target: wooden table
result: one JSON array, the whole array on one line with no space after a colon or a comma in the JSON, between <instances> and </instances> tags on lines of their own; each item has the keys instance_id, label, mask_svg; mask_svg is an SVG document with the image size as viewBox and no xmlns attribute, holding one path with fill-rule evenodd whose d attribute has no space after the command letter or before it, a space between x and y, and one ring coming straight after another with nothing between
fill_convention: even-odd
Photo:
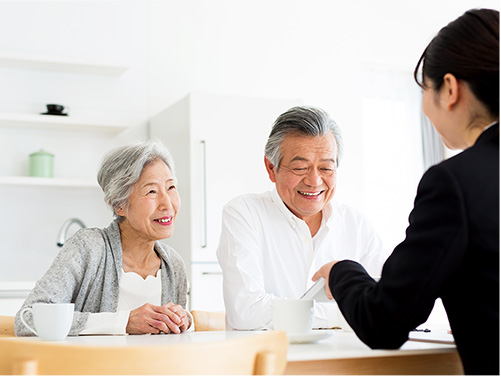
<instances>
[{"instance_id":1,"label":"wooden table","mask_svg":"<svg viewBox=\"0 0 501 376\"><path fill-rule=\"evenodd\" d=\"M301 344L290 344L288 350L286 374L435 374L459 374L463 373L461 362L457 353L455 345L408 341L399 350L372 350L360 341L353 332L344 332L340 330L331 330L331 336L315 343ZM237 331L214 331L212 332L194 332L177 335L107 336L88 336L68 337L60 343L81 345L104 346L144 346L207 342L252 335L257 335L261 332ZM12 337L16 341L40 341L35 337L24 337L18 338Z\"/></svg>"},{"instance_id":2,"label":"wooden table","mask_svg":"<svg viewBox=\"0 0 501 376\"><path fill-rule=\"evenodd\" d=\"M305 344L290 344L288 352L288 363L285 374L389 374L463 374L462 364L454 344L408 341L399 350L372 350L360 341L354 332L344 332L340 330L333 330L331 336L315 343Z\"/></svg>"}]
</instances>

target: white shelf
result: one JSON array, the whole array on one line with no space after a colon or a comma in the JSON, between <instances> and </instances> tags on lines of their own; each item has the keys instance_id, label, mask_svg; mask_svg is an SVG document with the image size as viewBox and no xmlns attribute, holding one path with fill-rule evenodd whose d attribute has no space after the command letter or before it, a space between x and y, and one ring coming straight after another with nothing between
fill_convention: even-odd
<instances>
[{"instance_id":1,"label":"white shelf","mask_svg":"<svg viewBox=\"0 0 501 376\"><path fill-rule=\"evenodd\" d=\"M104 75L118 76L124 73L129 68L124 64L109 62L93 61L89 60L85 61L62 57L35 55L11 54L0 54L0 66L11 68L34 69L73 73L97 74Z\"/></svg>"},{"instance_id":2,"label":"white shelf","mask_svg":"<svg viewBox=\"0 0 501 376\"><path fill-rule=\"evenodd\" d=\"M93 120L80 119L69 116L47 115L23 114L16 114L0 113L0 127L15 127L34 128L59 130L90 131L104 133L118 134L128 128L130 125L111 123L101 122Z\"/></svg>"},{"instance_id":3,"label":"white shelf","mask_svg":"<svg viewBox=\"0 0 501 376\"><path fill-rule=\"evenodd\" d=\"M96 181L80 179L58 178L45 178L22 176L0 176L0 186L5 185L27 186L38 187L51 187L74 188L100 188Z\"/></svg>"}]
</instances>

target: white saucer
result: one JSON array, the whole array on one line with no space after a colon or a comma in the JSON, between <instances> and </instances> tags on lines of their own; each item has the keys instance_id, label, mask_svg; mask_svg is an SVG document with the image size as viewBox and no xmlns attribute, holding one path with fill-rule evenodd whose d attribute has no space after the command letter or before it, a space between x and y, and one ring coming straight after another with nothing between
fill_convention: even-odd
<instances>
[{"instance_id":1,"label":"white saucer","mask_svg":"<svg viewBox=\"0 0 501 376\"><path fill-rule=\"evenodd\" d=\"M332 335L332 333L323 331L313 331L313 332L306 334L296 334L288 335L289 341L289 342L294 344L305 343L310 343L322 340L323 339L327 338Z\"/></svg>"}]
</instances>

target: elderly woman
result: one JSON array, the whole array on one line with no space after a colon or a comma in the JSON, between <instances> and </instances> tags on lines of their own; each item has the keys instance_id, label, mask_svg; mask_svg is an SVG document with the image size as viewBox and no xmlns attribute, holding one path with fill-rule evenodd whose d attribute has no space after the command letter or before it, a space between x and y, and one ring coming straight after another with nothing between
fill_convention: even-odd
<instances>
[{"instance_id":1,"label":"elderly woman","mask_svg":"<svg viewBox=\"0 0 501 376\"><path fill-rule=\"evenodd\" d=\"M167 149L159 143L147 142L117 148L105 157L98 175L98 181L105 194L105 201L113 209L115 220L105 229L90 228L81 230L68 240L50 268L33 289L16 316L15 331L17 336L33 335L22 323L19 317L21 310L38 302L55 303L75 303L75 313L70 335L89 334L138 334L181 333L192 327L191 315L185 310L187 287L185 268L182 260L175 250L158 241L172 236L180 202L176 186L173 161ZM24 316L31 325L33 316L29 313Z\"/></svg>"}]
</instances>

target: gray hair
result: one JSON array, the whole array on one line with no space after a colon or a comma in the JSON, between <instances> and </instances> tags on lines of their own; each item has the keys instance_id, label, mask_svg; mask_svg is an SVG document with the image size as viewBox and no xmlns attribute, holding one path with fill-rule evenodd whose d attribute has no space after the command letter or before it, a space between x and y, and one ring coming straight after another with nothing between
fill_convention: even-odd
<instances>
[{"instance_id":1,"label":"gray hair","mask_svg":"<svg viewBox=\"0 0 501 376\"><path fill-rule=\"evenodd\" d=\"M123 207L127 205L129 201L129 197L132 192L134 184L138 181L145 166L159 159L163 161L170 169L175 180L174 162L171 155L168 150L161 142L155 140L151 140L146 142L140 142L128 145L118 147L107 154L104 158L97 176L97 180L105 195L104 199L106 203L112 210L119 223L125 218L116 214L115 209Z\"/></svg>"},{"instance_id":2,"label":"gray hair","mask_svg":"<svg viewBox=\"0 0 501 376\"><path fill-rule=\"evenodd\" d=\"M343 142L340 129L337 124L333 121L325 111L319 108L307 106L298 106L290 109L278 117L274 123L265 148L265 157L277 168L279 167L282 157L281 145L286 137L293 134L309 136L323 136L331 132L334 136L337 145L338 151L336 158L336 163L338 166L343 152Z\"/></svg>"}]
</instances>

